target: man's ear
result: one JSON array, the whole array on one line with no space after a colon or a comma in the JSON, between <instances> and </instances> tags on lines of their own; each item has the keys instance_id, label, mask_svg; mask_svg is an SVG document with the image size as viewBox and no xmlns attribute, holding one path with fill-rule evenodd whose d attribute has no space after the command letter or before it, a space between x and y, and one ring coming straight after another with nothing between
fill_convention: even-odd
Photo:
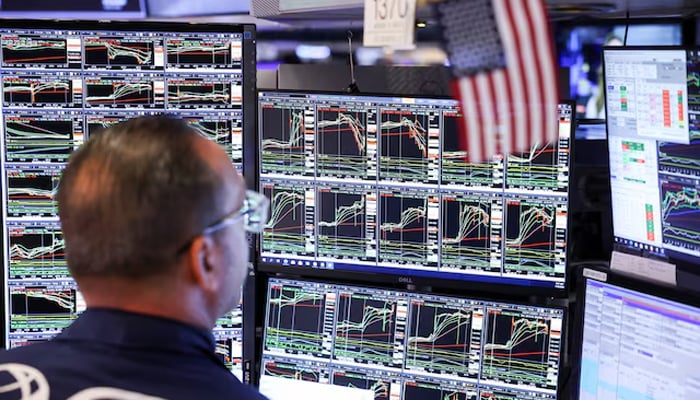
<instances>
[{"instance_id":1,"label":"man's ear","mask_svg":"<svg viewBox=\"0 0 700 400\"><path fill-rule=\"evenodd\" d=\"M192 243L187 254L187 262L188 274L195 284L205 289L211 289L217 282L215 274L214 253L214 241L209 235L202 235L195 238Z\"/></svg>"}]
</instances>

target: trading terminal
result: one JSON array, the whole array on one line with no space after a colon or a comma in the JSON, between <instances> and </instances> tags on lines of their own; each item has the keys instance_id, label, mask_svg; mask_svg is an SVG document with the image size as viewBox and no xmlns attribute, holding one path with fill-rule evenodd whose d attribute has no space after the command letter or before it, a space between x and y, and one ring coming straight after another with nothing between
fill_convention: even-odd
<instances>
[{"instance_id":1,"label":"trading terminal","mask_svg":"<svg viewBox=\"0 0 700 400\"><path fill-rule=\"evenodd\" d=\"M165 113L182 118L203 136L221 145L249 185L270 199L270 216L260 237L251 241L251 271L241 305L220 318L214 330L217 354L240 380L255 386L270 399L327 398L412 400L435 399L498 399L699 398L700 378L695 369L700 323L700 49L697 45L697 10L658 1L642 5L547 2L559 69L558 138L507 154L496 154L483 161L467 161L460 137L464 106L449 93L449 67L429 4L418 2L415 50L402 51L360 47L353 51L352 31L362 24L363 1L329 7L328 2L280 0L276 11L256 0L247 5L183 6L184 2L130 1L123 9L88 7L82 10L58 10L5 2L0 7L0 50L3 255L1 341L5 350L51 339L85 310L85 303L67 268L61 228L53 198L69 155L96 131L132 117ZM659 264L672 267L672 282L650 279ZM348 22L338 22L338 11L351 16Z\"/></svg>"}]
</instances>

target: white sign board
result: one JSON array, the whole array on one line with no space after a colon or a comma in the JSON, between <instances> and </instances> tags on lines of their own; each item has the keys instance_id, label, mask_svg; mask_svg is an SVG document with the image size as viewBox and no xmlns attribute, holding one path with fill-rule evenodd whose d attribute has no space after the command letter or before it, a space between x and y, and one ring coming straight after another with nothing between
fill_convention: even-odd
<instances>
[{"instance_id":1,"label":"white sign board","mask_svg":"<svg viewBox=\"0 0 700 400\"><path fill-rule=\"evenodd\" d=\"M396 49L409 49L414 47L415 19L416 0L365 0L363 45L367 47L390 47Z\"/></svg>"}]
</instances>

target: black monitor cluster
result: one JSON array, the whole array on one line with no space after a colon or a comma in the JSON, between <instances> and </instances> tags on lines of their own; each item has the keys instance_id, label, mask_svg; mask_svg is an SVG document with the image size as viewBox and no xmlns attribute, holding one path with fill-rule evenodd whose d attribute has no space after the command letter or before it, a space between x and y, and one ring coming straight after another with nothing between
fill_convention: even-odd
<instances>
[{"instance_id":1,"label":"black monitor cluster","mask_svg":"<svg viewBox=\"0 0 700 400\"><path fill-rule=\"evenodd\" d=\"M259 162L260 190L271 199L271 216L261 240L260 268L310 273L320 269L360 274L369 279L376 273L413 280L428 279L440 280L442 285L467 280L499 285L505 284L563 290L566 281L569 174L573 107L565 103L559 105L559 139L553 143L534 143L526 152L495 157L487 163L467 163L460 143L458 126L463 116L457 101L449 99L285 92L260 92L258 100Z\"/></svg>"},{"instance_id":2,"label":"black monitor cluster","mask_svg":"<svg viewBox=\"0 0 700 400\"><path fill-rule=\"evenodd\" d=\"M261 390L273 398L285 398L281 394L293 392L298 388L294 380L333 385L337 395L358 389L368 391L373 399L421 400L426 399L486 399L493 398L554 399L557 395L564 314L564 309L484 300L319 282L271 278L268 283L260 384Z\"/></svg>"},{"instance_id":3,"label":"black monitor cluster","mask_svg":"<svg viewBox=\"0 0 700 400\"><path fill-rule=\"evenodd\" d=\"M255 70L245 71L245 60L254 59L253 26L238 25L205 27L182 24L139 24L138 28L125 23L6 21L0 23L0 76L2 91L3 194L5 297L5 347L14 347L49 338L71 323L85 306L73 280L69 276L64 255L64 243L53 197L57 189L61 173L70 155L91 135L122 120L143 115L167 113L179 115L204 136L222 145L238 168L242 169L244 95L254 98L254 86L247 82ZM241 356L241 310L237 310L220 319L216 333L217 350L229 365L239 364Z\"/></svg>"}]
</instances>

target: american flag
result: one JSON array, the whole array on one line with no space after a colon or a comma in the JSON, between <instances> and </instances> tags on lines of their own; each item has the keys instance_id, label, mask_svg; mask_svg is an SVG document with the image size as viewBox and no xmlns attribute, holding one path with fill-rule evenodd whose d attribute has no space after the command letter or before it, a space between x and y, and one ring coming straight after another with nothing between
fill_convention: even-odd
<instances>
[{"instance_id":1,"label":"american flag","mask_svg":"<svg viewBox=\"0 0 700 400\"><path fill-rule=\"evenodd\" d=\"M436 6L453 70L457 77L453 83L453 92L462 105L463 117L461 121L462 146L467 152L467 162L478 162L486 160L498 154L507 154L514 151L527 151L532 146L553 141L557 138L558 128L557 104L558 100L558 81L553 50L553 42L544 0L449 0Z\"/></svg>"}]
</instances>

